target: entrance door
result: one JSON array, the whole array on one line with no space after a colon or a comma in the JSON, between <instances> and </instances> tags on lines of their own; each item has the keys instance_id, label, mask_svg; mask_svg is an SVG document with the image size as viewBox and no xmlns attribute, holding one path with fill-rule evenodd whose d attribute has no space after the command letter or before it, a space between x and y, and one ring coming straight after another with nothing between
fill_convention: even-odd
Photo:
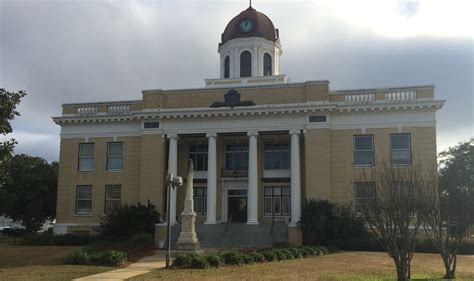
<instances>
[{"instance_id":1,"label":"entrance door","mask_svg":"<svg viewBox=\"0 0 474 281\"><path fill-rule=\"evenodd\" d=\"M232 222L246 222L247 220L247 190L229 190L228 193L228 215Z\"/></svg>"}]
</instances>

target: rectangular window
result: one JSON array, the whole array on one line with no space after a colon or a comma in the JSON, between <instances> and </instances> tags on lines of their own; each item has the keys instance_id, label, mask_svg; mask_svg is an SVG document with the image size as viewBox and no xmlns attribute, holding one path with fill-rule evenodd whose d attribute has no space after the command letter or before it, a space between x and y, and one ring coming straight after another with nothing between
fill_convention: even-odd
<instances>
[{"instance_id":1,"label":"rectangular window","mask_svg":"<svg viewBox=\"0 0 474 281\"><path fill-rule=\"evenodd\" d=\"M206 144L190 144L189 147L189 159L192 159L195 171L207 171L208 157L208 145Z\"/></svg>"},{"instance_id":2,"label":"rectangular window","mask_svg":"<svg viewBox=\"0 0 474 281\"><path fill-rule=\"evenodd\" d=\"M309 116L309 122L317 122L321 123L322 122L326 122L327 117L324 115L322 116Z\"/></svg>"},{"instance_id":3,"label":"rectangular window","mask_svg":"<svg viewBox=\"0 0 474 281\"><path fill-rule=\"evenodd\" d=\"M160 123L158 122L145 122L144 125L144 129L150 129L159 128L160 126L159 127Z\"/></svg>"},{"instance_id":4,"label":"rectangular window","mask_svg":"<svg viewBox=\"0 0 474 281\"><path fill-rule=\"evenodd\" d=\"M94 144L92 143L83 143L79 145L78 168L78 171L91 171L93 170L94 158Z\"/></svg>"},{"instance_id":5,"label":"rectangular window","mask_svg":"<svg viewBox=\"0 0 474 281\"><path fill-rule=\"evenodd\" d=\"M77 186L76 191L76 214L81 215L86 215L91 214L92 204L92 186Z\"/></svg>"},{"instance_id":6,"label":"rectangular window","mask_svg":"<svg viewBox=\"0 0 474 281\"><path fill-rule=\"evenodd\" d=\"M123 168L123 143L108 143L107 162L107 170L109 171L113 171L122 170Z\"/></svg>"},{"instance_id":7,"label":"rectangular window","mask_svg":"<svg viewBox=\"0 0 474 281\"><path fill-rule=\"evenodd\" d=\"M226 146L226 170L229 171L244 170L248 170L248 160L249 148L248 144L232 144Z\"/></svg>"},{"instance_id":8,"label":"rectangular window","mask_svg":"<svg viewBox=\"0 0 474 281\"><path fill-rule=\"evenodd\" d=\"M112 185L110 186L106 186L105 189L105 202L104 213L108 213L115 208L120 206L121 202L121 186L119 185Z\"/></svg>"},{"instance_id":9,"label":"rectangular window","mask_svg":"<svg viewBox=\"0 0 474 281\"><path fill-rule=\"evenodd\" d=\"M391 164L394 165L411 165L411 139L410 134L405 133L401 134L390 134L390 142Z\"/></svg>"},{"instance_id":10,"label":"rectangular window","mask_svg":"<svg viewBox=\"0 0 474 281\"><path fill-rule=\"evenodd\" d=\"M264 149L264 170L278 170L282 169L286 170L290 168L290 153L288 144L265 144Z\"/></svg>"},{"instance_id":11,"label":"rectangular window","mask_svg":"<svg viewBox=\"0 0 474 281\"><path fill-rule=\"evenodd\" d=\"M373 166L374 160L373 135L355 135L354 138L354 166Z\"/></svg>"},{"instance_id":12,"label":"rectangular window","mask_svg":"<svg viewBox=\"0 0 474 281\"><path fill-rule=\"evenodd\" d=\"M371 211L368 208L374 204L375 200L375 184L372 182L358 182L354 184L355 202L356 212L362 214L366 213L366 211Z\"/></svg>"},{"instance_id":13,"label":"rectangular window","mask_svg":"<svg viewBox=\"0 0 474 281\"><path fill-rule=\"evenodd\" d=\"M193 191L194 193L193 197L194 201L194 207L196 214L200 215L204 215L207 214L207 188L205 187L195 187Z\"/></svg>"},{"instance_id":14,"label":"rectangular window","mask_svg":"<svg viewBox=\"0 0 474 281\"><path fill-rule=\"evenodd\" d=\"M271 215L280 216L289 216L291 209L290 204L291 200L290 191L290 187L283 187L277 186L279 187L264 187L264 208L266 216L273 216Z\"/></svg>"}]
</instances>

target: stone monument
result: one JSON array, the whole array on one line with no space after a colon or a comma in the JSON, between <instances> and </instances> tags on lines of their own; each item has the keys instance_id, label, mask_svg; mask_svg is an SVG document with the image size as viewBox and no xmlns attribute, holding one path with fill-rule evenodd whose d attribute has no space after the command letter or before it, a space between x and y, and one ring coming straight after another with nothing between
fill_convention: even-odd
<instances>
[{"instance_id":1,"label":"stone monument","mask_svg":"<svg viewBox=\"0 0 474 281\"><path fill-rule=\"evenodd\" d=\"M186 191L184 209L181 215L182 217L182 222L181 231L177 242L176 247L178 251L190 251L195 252L200 251L200 244L196 235L195 229L195 225L196 213L194 212L193 193L193 164L192 160L188 160L188 172L186 186Z\"/></svg>"}]
</instances>

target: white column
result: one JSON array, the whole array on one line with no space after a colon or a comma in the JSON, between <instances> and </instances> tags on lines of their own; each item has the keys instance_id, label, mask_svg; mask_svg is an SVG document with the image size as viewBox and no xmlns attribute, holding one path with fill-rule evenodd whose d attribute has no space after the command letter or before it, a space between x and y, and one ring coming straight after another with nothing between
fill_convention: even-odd
<instances>
[{"instance_id":1,"label":"white column","mask_svg":"<svg viewBox=\"0 0 474 281\"><path fill-rule=\"evenodd\" d=\"M177 176L177 145L178 139L177 134L168 134L167 136L169 140L169 148L168 169L168 173L170 173L176 176ZM176 189L172 189L171 193L170 202L170 222L173 226L176 222L176 209L177 193Z\"/></svg>"},{"instance_id":2,"label":"white column","mask_svg":"<svg viewBox=\"0 0 474 281\"><path fill-rule=\"evenodd\" d=\"M301 195L300 172L300 148L299 146L300 142L299 138L300 130L290 130L291 140L291 220L290 227L296 227L301 217Z\"/></svg>"},{"instance_id":3,"label":"white column","mask_svg":"<svg viewBox=\"0 0 474 281\"><path fill-rule=\"evenodd\" d=\"M207 133L208 141L208 156L207 179L207 215L206 224L216 224L216 184L217 178L216 180L217 174L216 145L216 141L217 133Z\"/></svg>"},{"instance_id":4,"label":"white column","mask_svg":"<svg viewBox=\"0 0 474 281\"><path fill-rule=\"evenodd\" d=\"M248 180L247 205L247 224L258 224L258 176L257 153L257 140L258 132L254 131L255 132L248 132L249 140L249 149Z\"/></svg>"}]
</instances>

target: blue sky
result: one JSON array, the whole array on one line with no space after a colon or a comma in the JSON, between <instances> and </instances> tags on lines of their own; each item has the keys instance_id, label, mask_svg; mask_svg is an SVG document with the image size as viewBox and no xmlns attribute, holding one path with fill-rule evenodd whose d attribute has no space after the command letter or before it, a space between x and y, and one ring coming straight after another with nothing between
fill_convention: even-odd
<instances>
[{"instance_id":1,"label":"blue sky","mask_svg":"<svg viewBox=\"0 0 474 281\"><path fill-rule=\"evenodd\" d=\"M248 1L4 1L0 2L0 86L14 91L22 89L29 93L19 107L22 115L13 122L14 136L19 142L15 152L41 156L51 161L59 158L59 127L52 122L51 117L60 115L61 103L141 99L141 89L203 87L205 78L218 78L219 68L217 44L228 21L248 6ZM329 79L331 89L350 89L434 84L437 98L446 99L445 107L438 113L438 151L473 137L473 79L473 18L470 14L474 9L474 1L405 0L315 1L283 1L253 0L253 7L269 16L280 31L282 47L281 69L293 82Z\"/></svg>"}]
</instances>

